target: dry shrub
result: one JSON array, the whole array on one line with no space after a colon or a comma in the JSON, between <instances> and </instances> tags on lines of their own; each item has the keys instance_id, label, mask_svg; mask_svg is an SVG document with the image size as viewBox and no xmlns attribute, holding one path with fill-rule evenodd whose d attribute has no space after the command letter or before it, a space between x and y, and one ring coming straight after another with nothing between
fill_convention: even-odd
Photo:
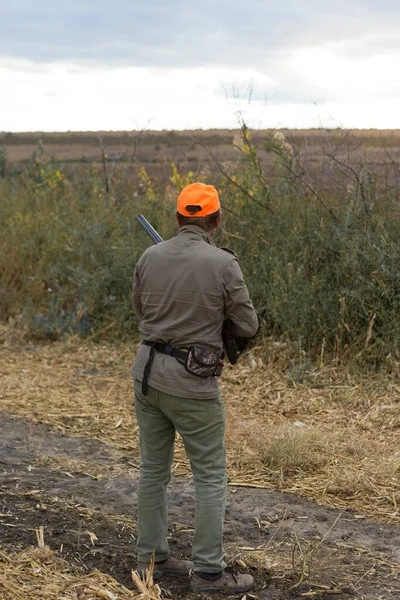
<instances>
[{"instance_id":1,"label":"dry shrub","mask_svg":"<svg viewBox=\"0 0 400 600\"><path fill-rule=\"evenodd\" d=\"M292 472L297 470L308 471L313 471L330 463L334 452L333 450L336 442L335 438L324 431L320 429L293 425L289 425L279 428L266 442L260 453L261 462L269 468L283 470L286 472Z\"/></svg>"},{"instance_id":2,"label":"dry shrub","mask_svg":"<svg viewBox=\"0 0 400 600\"><path fill-rule=\"evenodd\" d=\"M270 425L266 427L251 421L241 422L237 419L234 426L229 428L243 440L240 453L236 451L236 458L232 457L235 464L238 468L247 469L257 464L260 470L261 465L271 471L276 471L286 475L300 471L305 472L313 472L330 464L333 458L338 442L337 437L321 427L290 424Z\"/></svg>"}]
</instances>

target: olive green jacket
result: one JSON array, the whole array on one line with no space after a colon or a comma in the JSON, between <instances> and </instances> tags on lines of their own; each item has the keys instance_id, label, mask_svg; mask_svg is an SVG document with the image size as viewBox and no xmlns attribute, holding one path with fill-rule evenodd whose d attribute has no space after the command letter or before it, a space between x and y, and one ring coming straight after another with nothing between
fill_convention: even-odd
<instances>
[{"instance_id":1,"label":"olive green jacket","mask_svg":"<svg viewBox=\"0 0 400 600\"><path fill-rule=\"evenodd\" d=\"M229 318L234 326L234 335L250 338L254 336L258 327L258 320L247 290L236 255L230 250L216 248L210 236L197 225L181 227L176 237L147 249L137 263L134 275L133 296L141 336L143 340L164 342L174 346L196 345L208 348L220 354L223 346L221 332L224 319ZM216 377L204 378L191 374L173 357L156 352L148 381L150 386L175 396L203 399L215 398L220 393ZM149 346L140 345L131 374L135 379L142 381L143 371L149 355Z\"/></svg>"}]
</instances>

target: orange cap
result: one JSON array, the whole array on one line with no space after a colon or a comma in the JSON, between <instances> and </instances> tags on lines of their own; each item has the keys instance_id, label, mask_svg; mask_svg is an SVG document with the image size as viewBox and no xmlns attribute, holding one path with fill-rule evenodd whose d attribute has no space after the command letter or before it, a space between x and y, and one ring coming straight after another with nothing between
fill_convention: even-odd
<instances>
[{"instance_id":1,"label":"orange cap","mask_svg":"<svg viewBox=\"0 0 400 600\"><path fill-rule=\"evenodd\" d=\"M197 182L188 185L182 190L178 198L177 205L177 211L180 215L188 217L204 217L214 213L220 209L220 203L217 190L214 186Z\"/></svg>"}]
</instances>

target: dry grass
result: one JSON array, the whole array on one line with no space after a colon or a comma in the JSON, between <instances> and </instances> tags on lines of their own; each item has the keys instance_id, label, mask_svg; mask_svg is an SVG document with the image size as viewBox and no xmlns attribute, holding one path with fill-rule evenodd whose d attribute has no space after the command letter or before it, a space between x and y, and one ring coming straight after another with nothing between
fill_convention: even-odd
<instances>
[{"instance_id":1,"label":"dry grass","mask_svg":"<svg viewBox=\"0 0 400 600\"><path fill-rule=\"evenodd\" d=\"M279 542L273 541L268 545L254 548L239 546L232 546L227 548L230 561L239 568L255 570L259 573L269 574L270 578L265 581L266 585L271 588L280 580L286 581L289 586L288 596L299 598L307 598L350 597L364 600L384 598L395 598L399 592L397 581L400 571L399 566L388 561L386 555L361 547L350 547L343 543L324 545L323 541L314 539L306 541L299 538L294 531L289 540Z\"/></svg>"},{"instance_id":2,"label":"dry grass","mask_svg":"<svg viewBox=\"0 0 400 600\"><path fill-rule=\"evenodd\" d=\"M162 597L159 586L154 584L151 569L142 580L136 572L132 572L132 578L140 593L127 589L110 576L95 570L88 574L81 569L69 563L45 546L43 539L43 532L42 527L38 539L39 547L32 547L19 553L8 554L0 549L0 597L4 600L112 600L157 600Z\"/></svg>"},{"instance_id":3,"label":"dry grass","mask_svg":"<svg viewBox=\"0 0 400 600\"><path fill-rule=\"evenodd\" d=\"M336 596L368 599L395 598L399 590L397 580L400 573L399 566L388 561L387 555L361 547L354 547L344 543L324 544L325 539L302 540L294 530L288 539L278 541L273 539L266 545L251 547L233 545L226 548L229 563L240 568L257 572L259 581L272 590L280 587L282 581L297 593L296 597L325 597ZM31 547L21 552L9 554L0 549L0 597L4 600L158 600L164 597L159 586L154 583L152 573L154 563L141 579L136 572L132 572L132 578L138 591L129 590L110 576L97 570L87 573L82 568L67 562L58 554L45 546L42 527L38 534L38 547ZM248 598L259 598L251 593ZM199 596L191 593L188 597Z\"/></svg>"},{"instance_id":4,"label":"dry grass","mask_svg":"<svg viewBox=\"0 0 400 600\"><path fill-rule=\"evenodd\" d=\"M228 415L227 446L229 474L233 484L277 488L294 493L331 507L356 509L360 514L389 522L399 521L400 487L400 454L399 435L400 413L400 385L395 377L386 375L351 376L345 368L324 367L312 373L301 384L288 377L284 348L270 343L250 356L244 357L237 368L226 367L222 388ZM0 407L11 413L49 424L64 434L95 438L113 446L115 450L115 464L102 467L92 465L90 459L70 465L55 457L46 457L53 468L85 471L97 477L122 472L137 464L138 452L137 426L132 408L132 388L129 371L136 349L128 345L121 346L85 344L73 339L33 348L22 347L8 330L0 333L1 382ZM181 444L178 440L173 470L176 475L189 476L190 468ZM117 459L128 455L132 464L128 467Z\"/></svg>"},{"instance_id":5,"label":"dry grass","mask_svg":"<svg viewBox=\"0 0 400 600\"><path fill-rule=\"evenodd\" d=\"M345 369L326 367L315 373L309 381L301 384L285 380L279 367L255 365L255 360L244 361L240 370L227 378L225 395L229 398L229 439L236 437L236 449L230 456L232 466L239 472L249 471L257 465L256 476L252 479L260 484L271 484L314 500L319 503L340 508L354 508L366 515L391 521L399 520L400 484L400 460L399 429L400 419L399 386L395 378L384 375L351 377Z\"/></svg>"}]
</instances>

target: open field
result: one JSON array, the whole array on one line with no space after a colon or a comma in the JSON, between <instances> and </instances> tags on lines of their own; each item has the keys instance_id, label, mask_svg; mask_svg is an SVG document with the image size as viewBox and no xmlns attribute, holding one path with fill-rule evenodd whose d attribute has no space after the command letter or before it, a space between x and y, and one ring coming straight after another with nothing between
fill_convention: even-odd
<instances>
[{"instance_id":1,"label":"open field","mask_svg":"<svg viewBox=\"0 0 400 600\"><path fill-rule=\"evenodd\" d=\"M250 133L244 126L238 131L33 134L0 134L0 411L3 426L0 435L0 598L6 600L120 600L150 598L195 599L186 580L162 579L160 588L139 592L132 580L136 534L135 511L139 460L138 437L129 372L138 341L131 296L131 280L136 260L150 243L134 221L135 214L143 211L165 239L174 234L175 197L186 183L201 178L217 185L223 204L223 225L216 238L217 245L232 247L237 253L262 324L258 337L236 367L226 366L221 384L227 411L227 450L230 485L225 534L227 558L234 567L253 572L257 584L246 600L322 599L389 600L400 598L400 290L399 264L400 132L321 130ZM193 487L188 461L178 438L170 490L170 544L176 555L190 557L194 510Z\"/></svg>"},{"instance_id":2,"label":"open field","mask_svg":"<svg viewBox=\"0 0 400 600\"><path fill-rule=\"evenodd\" d=\"M306 374L301 382L295 380L285 360L285 349L269 341L264 347L244 356L238 368L228 368L222 384L228 415L228 472L231 479L225 536L228 556L239 569L249 566L256 577L255 599L276 599L310 597L324 598L391 599L400 593L400 527L399 426L400 418L399 387L396 377L356 377L343 368L323 367ZM132 591L131 570L134 566L135 504L138 467L138 440L128 371L136 348L130 344L117 346L83 344L77 340L35 346L18 343L10 332L3 332L1 352L2 376L0 397L3 425L0 444L2 513L1 522L3 550L18 552L35 541L35 529L44 525L45 540L53 551L62 551L59 557L67 561L62 568L79 567L74 582L95 568L112 576ZM193 531L193 488L187 461L179 441L176 450L170 494L170 541L173 552L190 557L190 542ZM192 598L186 582L167 578L161 582L165 597ZM107 581L95 574L92 585L107 587ZM23 560L17 554L11 561Z\"/></svg>"},{"instance_id":3,"label":"open field","mask_svg":"<svg viewBox=\"0 0 400 600\"><path fill-rule=\"evenodd\" d=\"M212 173L216 161L225 162L237 162L238 152L233 143L238 130L149 131L115 132L22 133L0 133L0 145L4 144L8 159L13 165L29 160L31 155L38 149L38 139L42 142L45 153L53 157L55 161L76 163L83 161L101 161L104 152L108 163L129 164L133 158L136 164L144 165L151 175L157 177L166 176L169 164L173 162L183 169L194 171L208 167ZM362 161L380 170L387 170L391 164L399 158L400 150L400 130L359 130L349 131L338 129L314 129L310 130L281 130L295 151L300 153L304 161L314 169L319 168L328 153L337 156L348 165L356 166ZM275 157L263 150L263 145L276 130L252 131L252 139L256 148L260 149L259 159L262 167L268 172L272 169ZM131 179L135 180L134 172Z\"/></svg>"}]
</instances>

